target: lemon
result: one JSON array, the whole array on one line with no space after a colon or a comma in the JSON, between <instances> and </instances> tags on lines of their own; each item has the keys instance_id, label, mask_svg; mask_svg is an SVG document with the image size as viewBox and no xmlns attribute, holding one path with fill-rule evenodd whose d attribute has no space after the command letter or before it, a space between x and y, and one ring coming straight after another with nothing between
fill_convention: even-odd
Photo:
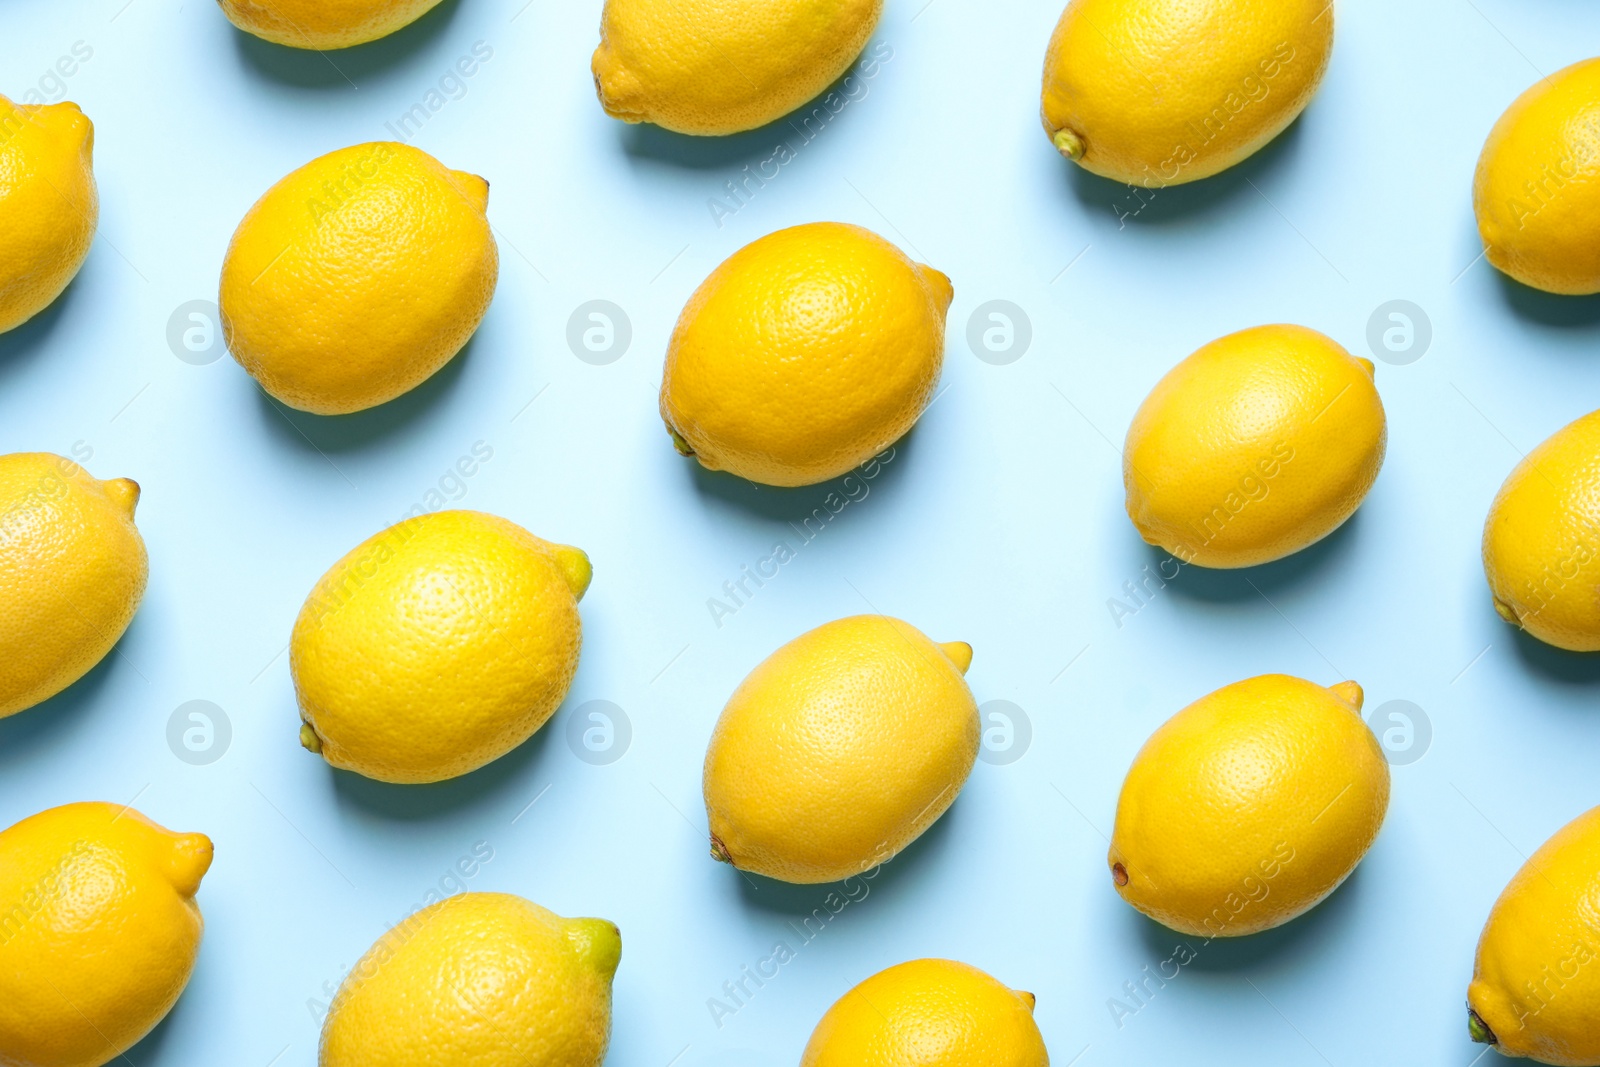
<instances>
[{"instance_id":1,"label":"lemon","mask_svg":"<svg viewBox=\"0 0 1600 1067\"><path fill-rule=\"evenodd\" d=\"M954 292L946 275L908 259L898 248L867 230L846 224L818 223L777 231L737 251L708 277L685 306L669 344L660 398L661 414L680 452L694 455L703 466L774 486L805 486L840 476L887 448L911 428L934 395L943 360L945 317Z\"/></svg>"},{"instance_id":2,"label":"lemon","mask_svg":"<svg viewBox=\"0 0 1600 1067\"><path fill-rule=\"evenodd\" d=\"M213 843L201 833L175 834L127 807L105 803L75 803L47 810L0 832L0 1062L10 1067L96 1067L119 1059L165 1017L184 990L196 963L204 923L194 897L213 859Z\"/></svg>"},{"instance_id":3,"label":"lemon","mask_svg":"<svg viewBox=\"0 0 1600 1067\"><path fill-rule=\"evenodd\" d=\"M70 459L47 453L22 453L0 456L0 718L27 709L66 689L94 667L116 644L132 620L148 581L148 561L144 543L132 520L141 488L128 478L99 482Z\"/></svg>"},{"instance_id":4,"label":"lemon","mask_svg":"<svg viewBox=\"0 0 1600 1067\"><path fill-rule=\"evenodd\" d=\"M343 981L323 1026L318 1067L598 1067L604 1058L611 1027L611 984L623 950L617 926L600 919L564 919L518 896L496 893L464 893L441 900L402 921L374 944Z\"/></svg>"},{"instance_id":5,"label":"lemon","mask_svg":"<svg viewBox=\"0 0 1600 1067\"><path fill-rule=\"evenodd\" d=\"M979 713L963 676L971 661L972 647L962 643L936 644L907 622L870 614L829 622L787 643L752 671L732 695L716 726L706 756L703 783L714 857L744 870L799 884L838 881L883 863L912 842L951 806L975 763L980 741Z\"/></svg>"},{"instance_id":6,"label":"lemon","mask_svg":"<svg viewBox=\"0 0 1600 1067\"><path fill-rule=\"evenodd\" d=\"M1489 263L1523 284L1557 294L1584 295L1600 292L1600 57L1575 64L1541 80L1521 95L1493 126L1479 158L1474 181L1474 209Z\"/></svg>"},{"instance_id":7,"label":"lemon","mask_svg":"<svg viewBox=\"0 0 1600 1067\"><path fill-rule=\"evenodd\" d=\"M1475 1041L1493 1045L1500 1053L1564 1067L1592 1067L1600 1062L1600 916L1594 906L1595 871L1600 868L1600 807L1573 820L1536 851L1506 887L1490 913L1478 945L1473 978L1468 991L1469 1031Z\"/></svg>"},{"instance_id":8,"label":"lemon","mask_svg":"<svg viewBox=\"0 0 1600 1067\"><path fill-rule=\"evenodd\" d=\"M1178 932L1204 937L1240 936L1276 927L1308 911L1334 891L1354 869L1380 833L1391 791L1389 769L1379 744L1359 715L1363 697L1360 686L1349 681L1327 688L1285 675L1265 675L1225 686L1185 708L1156 731L1139 751L1121 789L1108 863L1119 895L1140 911Z\"/></svg>"},{"instance_id":9,"label":"lemon","mask_svg":"<svg viewBox=\"0 0 1600 1067\"><path fill-rule=\"evenodd\" d=\"M830 1008L816 1028L802 1056L801 1067L1048 1067L1048 1053L1032 1014L1035 998L1031 993L1013 991L980 970L966 964L942 959L922 959L893 966L860 983Z\"/></svg>"},{"instance_id":10,"label":"lemon","mask_svg":"<svg viewBox=\"0 0 1600 1067\"><path fill-rule=\"evenodd\" d=\"M295 623L290 648L290 665L302 717L301 742L332 765L389 783L424 783L459 776L491 762L524 742L550 718L567 694L577 668L581 639L578 602L593 575L587 556L578 549L543 541L506 519L474 511L445 511L407 519L364 541L333 566L311 591Z\"/></svg>"},{"instance_id":11,"label":"lemon","mask_svg":"<svg viewBox=\"0 0 1600 1067\"><path fill-rule=\"evenodd\" d=\"M601 105L610 116L632 123L649 122L682 134L721 135L753 129L780 118L817 96L848 69L872 35L881 15L884 0L606 0L602 14L601 41L592 58L592 70Z\"/></svg>"},{"instance_id":12,"label":"lemon","mask_svg":"<svg viewBox=\"0 0 1600 1067\"><path fill-rule=\"evenodd\" d=\"M1143 539L1187 562L1215 568L1248 567L1276 560L1305 548L1334 531L1354 513L1377 478L1386 448L1386 419L1369 360L1355 358L1326 336L1302 326L1274 325L1245 330L1209 343L1175 366L1144 399L1128 431L1123 457L1127 512Z\"/></svg>"},{"instance_id":13,"label":"lemon","mask_svg":"<svg viewBox=\"0 0 1600 1067\"><path fill-rule=\"evenodd\" d=\"M76 104L18 105L0 94L0 333L16 328L50 305L76 276L89 252L97 226L99 203L92 167L93 125Z\"/></svg>"},{"instance_id":14,"label":"lemon","mask_svg":"<svg viewBox=\"0 0 1600 1067\"><path fill-rule=\"evenodd\" d=\"M1237 164L1257 152L1291 124L1314 96L1329 62L1333 40L1333 2L1321 0L1071 0L1057 25L1045 58L1041 108L1043 126L1060 152L1092 173L1132 185L1156 188L1204 179Z\"/></svg>"},{"instance_id":15,"label":"lemon","mask_svg":"<svg viewBox=\"0 0 1600 1067\"><path fill-rule=\"evenodd\" d=\"M377 141L325 154L282 179L251 208L234 233L222 269L220 307L225 340L233 356L270 394L291 407L320 414L342 414L373 407L409 391L443 367L470 339L490 304L498 274L498 251L485 214L489 184L475 175L449 170L428 154L402 144Z\"/></svg>"},{"instance_id":16,"label":"lemon","mask_svg":"<svg viewBox=\"0 0 1600 1067\"><path fill-rule=\"evenodd\" d=\"M441 0L218 0L225 15L237 28L268 41L296 48L323 51L340 49L372 41L396 32L430 11Z\"/></svg>"},{"instance_id":17,"label":"lemon","mask_svg":"<svg viewBox=\"0 0 1600 1067\"><path fill-rule=\"evenodd\" d=\"M1591 413L1564 427L1529 453L1507 477L1491 506L1484 528L1482 550L1484 566L1497 614L1542 641L1570 651L1600 651L1600 603L1593 594L1600 581L1600 471L1593 460L1600 451L1600 412Z\"/></svg>"}]
</instances>

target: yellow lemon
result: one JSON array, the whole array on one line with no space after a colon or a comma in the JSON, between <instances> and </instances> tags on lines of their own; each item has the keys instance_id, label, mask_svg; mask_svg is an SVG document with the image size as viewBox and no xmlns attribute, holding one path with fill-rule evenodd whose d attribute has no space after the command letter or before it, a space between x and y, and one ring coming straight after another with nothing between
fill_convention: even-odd
<instances>
[{"instance_id":1,"label":"yellow lemon","mask_svg":"<svg viewBox=\"0 0 1600 1067\"><path fill-rule=\"evenodd\" d=\"M916 839L952 805L975 763L981 735L977 707L963 676L971 661L972 647L962 643L936 644L908 623L871 614L842 619L818 627L778 649L746 677L725 706L709 744L702 778L714 857L737 868L794 883L831 883L884 863Z\"/></svg>"},{"instance_id":2,"label":"yellow lemon","mask_svg":"<svg viewBox=\"0 0 1600 1067\"><path fill-rule=\"evenodd\" d=\"M1512 104L1492 128L1479 159L1474 180L1474 207L1487 258L1498 269L1525 285L1558 294L1585 295L1600 292L1600 58L1582 61L1539 81Z\"/></svg>"},{"instance_id":3,"label":"yellow lemon","mask_svg":"<svg viewBox=\"0 0 1600 1067\"><path fill-rule=\"evenodd\" d=\"M1155 732L1138 753L1121 789L1108 863L1118 892L1130 905L1172 929L1199 937L1241 936L1276 927L1305 913L1333 892L1353 871L1380 833L1390 794L1390 770L1379 744L1360 716L1362 690L1349 680L1328 688L1285 675L1265 675L1228 685L1186 707Z\"/></svg>"},{"instance_id":4,"label":"yellow lemon","mask_svg":"<svg viewBox=\"0 0 1600 1067\"><path fill-rule=\"evenodd\" d=\"M1036 998L1030 993L1013 991L980 970L963 963L940 959L922 959L891 967L863 981L832 1006L815 1029L803 1055L800 1067L1048 1067L1049 1056L1032 1014Z\"/></svg>"},{"instance_id":5,"label":"yellow lemon","mask_svg":"<svg viewBox=\"0 0 1600 1067\"><path fill-rule=\"evenodd\" d=\"M108 803L74 803L36 814L0 833L0 1062L10 1067L96 1067L117 1060L161 1021L179 999L196 963L204 923L194 897L213 859L213 843L201 833L177 834L160 827L133 809Z\"/></svg>"},{"instance_id":6,"label":"yellow lemon","mask_svg":"<svg viewBox=\"0 0 1600 1067\"><path fill-rule=\"evenodd\" d=\"M462 775L493 761L524 742L550 718L565 697L577 669L581 639L578 602L593 575L587 556L580 550L543 541L506 519L474 511L445 511L407 519L368 539L336 563L319 581L301 608L290 643L290 665L302 717L301 742L332 765L389 783L425 783Z\"/></svg>"},{"instance_id":7,"label":"yellow lemon","mask_svg":"<svg viewBox=\"0 0 1600 1067\"><path fill-rule=\"evenodd\" d=\"M402 921L376 943L348 974L330 1007L321 1038L318 1067L598 1067L605 1055L611 1028L611 984L623 950L617 926L601 919L564 919L518 896L496 893L464 893L441 900Z\"/></svg>"},{"instance_id":8,"label":"yellow lemon","mask_svg":"<svg viewBox=\"0 0 1600 1067\"><path fill-rule=\"evenodd\" d=\"M1600 916L1594 907L1595 873L1600 867L1600 807L1575 819L1544 844L1511 880L1492 909L1479 941L1473 978L1468 991L1469 1031L1474 1041L1493 1045L1499 1053L1566 1067L1592 1067L1600 1063Z\"/></svg>"},{"instance_id":9,"label":"yellow lemon","mask_svg":"<svg viewBox=\"0 0 1600 1067\"><path fill-rule=\"evenodd\" d=\"M379 142L353 146L318 158L278 182L245 214L228 248L221 277L220 308L225 340L233 356L270 394L291 407L320 414L350 413L384 403L414 388L444 366L470 339L490 304L498 277L498 251L485 214L489 183L474 175L450 170L422 151L399 143Z\"/></svg>"},{"instance_id":10,"label":"yellow lemon","mask_svg":"<svg viewBox=\"0 0 1600 1067\"><path fill-rule=\"evenodd\" d=\"M225 15L237 28L273 43L297 48L324 51L340 49L373 41L398 31L430 11L441 0L218 0Z\"/></svg>"},{"instance_id":11,"label":"yellow lemon","mask_svg":"<svg viewBox=\"0 0 1600 1067\"><path fill-rule=\"evenodd\" d=\"M128 478L99 482L70 459L47 453L22 453L0 456L0 718L27 709L66 689L94 667L116 644L132 620L148 581L148 561L144 543L133 521L140 487Z\"/></svg>"},{"instance_id":12,"label":"yellow lemon","mask_svg":"<svg viewBox=\"0 0 1600 1067\"><path fill-rule=\"evenodd\" d=\"M1572 651L1600 651L1600 603L1594 592L1600 581L1600 471L1594 460L1600 452L1600 412L1594 412L1567 425L1530 452L1505 480L1489 510L1481 550L1496 613L1543 642Z\"/></svg>"},{"instance_id":13,"label":"yellow lemon","mask_svg":"<svg viewBox=\"0 0 1600 1067\"><path fill-rule=\"evenodd\" d=\"M75 277L90 251L98 220L99 201L92 169L93 125L76 104L18 105L0 94L0 333L16 328L52 303Z\"/></svg>"},{"instance_id":14,"label":"yellow lemon","mask_svg":"<svg viewBox=\"0 0 1600 1067\"><path fill-rule=\"evenodd\" d=\"M1249 158L1290 125L1314 96L1329 62L1333 40L1332 0L1071 0L1058 23L1045 58L1041 111L1045 130L1061 153L1094 174L1133 185L1156 188L1204 179Z\"/></svg>"},{"instance_id":15,"label":"yellow lemon","mask_svg":"<svg viewBox=\"0 0 1600 1067\"><path fill-rule=\"evenodd\" d=\"M881 15L884 0L606 0L602 14L601 41L592 58L592 70L601 105L608 114L631 123L649 122L682 134L721 135L757 128L785 115L817 96L848 69L873 33Z\"/></svg>"},{"instance_id":16,"label":"yellow lemon","mask_svg":"<svg viewBox=\"0 0 1600 1067\"><path fill-rule=\"evenodd\" d=\"M782 230L755 241L730 257L705 280L685 307L669 343L660 398L661 414L679 450L706 467L774 486L805 486L840 476L893 444L912 427L933 396L943 362L945 317L954 292L947 276L912 261L893 245L861 227L820 222Z\"/></svg>"},{"instance_id":17,"label":"yellow lemon","mask_svg":"<svg viewBox=\"0 0 1600 1067\"><path fill-rule=\"evenodd\" d=\"M1274 325L1245 330L1209 343L1171 369L1141 404L1128 431L1123 457L1127 512L1143 539L1187 562L1215 568L1248 567L1276 560L1305 548L1334 531L1354 513L1377 478L1386 449L1386 419L1369 360L1355 358L1326 336L1302 326Z\"/></svg>"}]
</instances>

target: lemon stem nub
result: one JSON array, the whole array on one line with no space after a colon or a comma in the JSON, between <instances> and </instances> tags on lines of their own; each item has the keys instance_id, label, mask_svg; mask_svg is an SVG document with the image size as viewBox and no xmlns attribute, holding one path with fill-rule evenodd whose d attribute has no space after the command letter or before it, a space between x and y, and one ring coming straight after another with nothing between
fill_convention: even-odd
<instances>
[{"instance_id":1,"label":"lemon stem nub","mask_svg":"<svg viewBox=\"0 0 1600 1067\"><path fill-rule=\"evenodd\" d=\"M302 723L299 734L299 740L303 747L313 754L321 754L322 746L320 738L309 723Z\"/></svg>"},{"instance_id":2,"label":"lemon stem nub","mask_svg":"<svg viewBox=\"0 0 1600 1067\"><path fill-rule=\"evenodd\" d=\"M680 455L687 457L694 457L695 451L683 437L674 429L667 427L674 446Z\"/></svg>"},{"instance_id":3,"label":"lemon stem nub","mask_svg":"<svg viewBox=\"0 0 1600 1067\"><path fill-rule=\"evenodd\" d=\"M731 855L723 844L715 835L711 835L710 840L710 853L713 859L721 863L734 864Z\"/></svg>"},{"instance_id":4,"label":"lemon stem nub","mask_svg":"<svg viewBox=\"0 0 1600 1067\"><path fill-rule=\"evenodd\" d=\"M1113 880L1118 887L1125 887L1129 881L1129 877L1125 867L1121 862L1113 864L1112 868Z\"/></svg>"},{"instance_id":5,"label":"lemon stem nub","mask_svg":"<svg viewBox=\"0 0 1600 1067\"><path fill-rule=\"evenodd\" d=\"M1469 1009L1468 1018L1468 1028L1471 1039L1474 1043L1485 1044L1493 1046L1498 1044L1497 1038L1476 1012Z\"/></svg>"},{"instance_id":6,"label":"lemon stem nub","mask_svg":"<svg viewBox=\"0 0 1600 1067\"><path fill-rule=\"evenodd\" d=\"M1081 159L1085 152L1086 147L1081 137L1067 129L1062 129L1053 135L1052 142L1060 153L1066 158L1075 162Z\"/></svg>"}]
</instances>

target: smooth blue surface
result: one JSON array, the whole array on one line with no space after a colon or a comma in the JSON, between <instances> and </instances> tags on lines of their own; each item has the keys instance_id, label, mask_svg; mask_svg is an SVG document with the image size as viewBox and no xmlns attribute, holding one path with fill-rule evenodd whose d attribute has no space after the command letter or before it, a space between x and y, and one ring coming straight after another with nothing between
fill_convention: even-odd
<instances>
[{"instance_id":1,"label":"smooth blue surface","mask_svg":"<svg viewBox=\"0 0 1600 1067\"><path fill-rule=\"evenodd\" d=\"M794 132L785 125L710 143L613 123L597 106L589 72L599 1L452 0L389 41L327 57L275 48L235 31L207 0L9 0L0 11L0 91L18 99L81 41L94 53L63 84L95 122L101 231L84 271L54 308L0 340L0 451L92 449L91 472L138 479L152 584L126 639L90 677L47 705L0 723L0 825L74 799L128 801L165 825L212 835L218 856L200 896L208 927L195 979L168 1021L127 1057L135 1065L315 1063L316 1009L359 955L481 841L494 855L467 884L618 921L626 946L617 984L613 1067L791 1065L827 1005L870 972L921 955L956 956L1034 993L1054 1063L1470 1064L1462 1007L1475 942L1488 907L1525 855L1600 797L1600 664L1519 638L1490 611L1477 551L1487 504L1520 453L1600 402L1600 302L1540 296L1505 282L1481 260L1468 197L1472 168L1488 127L1523 88L1597 48L1600 10L1583 0L1340 0L1334 64L1304 119L1253 161L1199 186L1165 191L1132 219L1127 191L1077 172L1052 151L1037 122L1038 69L1058 1L893 0L876 38L893 56L781 174L718 226L707 201ZM396 789L334 772L301 750L284 646L300 601L328 564L435 490L478 441L494 454L461 484L459 505L500 513L594 558L581 670L561 715L525 747L478 774L439 787ZM820 218L865 224L951 275L956 288L943 393L869 488L719 628L706 604L824 500L827 487L777 492L702 473L673 453L655 410L661 354L683 300L726 254L772 229ZM277 178L321 153L388 132L479 41L494 53L415 137L446 164L486 175L503 264L496 301L467 352L416 393L374 412L332 421L289 412L267 399L228 357L200 367L176 359L165 337L174 308L214 297L223 250L240 216ZM1160 721L1213 687L1268 670L1364 684L1370 705L1412 700L1432 719L1432 748L1396 772L1388 825L1356 876L1319 910L1278 932L1209 948L1118 1026L1108 1004L1179 941L1118 901L1103 863L1117 792L1131 756ZM952 812L807 943L789 925L823 904L827 890L745 880L707 858L699 783L704 744L723 701L746 672L781 642L828 619L872 609L975 646L974 692L1026 709L1032 746L1013 764L980 763ZM1374 492L1348 527L1298 558L1245 574L1186 572L1118 626L1107 602L1157 560L1124 518L1117 447L1138 401L1168 366L1216 335L1267 321L1306 323L1365 356L1368 316L1397 297L1426 309L1434 341L1421 361L1377 370L1390 421L1389 456ZM972 310L996 298L1025 308L1034 340L1012 365L981 363L965 340ZM599 298L626 309L632 346L610 366L580 362L565 340L573 309ZM180 762L165 739L174 708L200 698L226 709L232 746L210 766ZM580 761L566 739L574 708L612 700L631 720L631 745L609 766ZM707 1002L783 941L796 956L718 1027Z\"/></svg>"}]
</instances>

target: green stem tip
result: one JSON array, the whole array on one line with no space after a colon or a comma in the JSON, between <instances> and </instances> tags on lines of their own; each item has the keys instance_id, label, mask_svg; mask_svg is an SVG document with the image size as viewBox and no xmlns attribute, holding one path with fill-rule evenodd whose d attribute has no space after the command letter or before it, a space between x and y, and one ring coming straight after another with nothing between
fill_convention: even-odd
<instances>
[{"instance_id":1,"label":"green stem tip","mask_svg":"<svg viewBox=\"0 0 1600 1067\"><path fill-rule=\"evenodd\" d=\"M1490 1045L1497 1045L1498 1041L1493 1032L1476 1012L1469 1009L1468 1018L1468 1028L1471 1039L1474 1043Z\"/></svg>"},{"instance_id":2,"label":"green stem tip","mask_svg":"<svg viewBox=\"0 0 1600 1067\"><path fill-rule=\"evenodd\" d=\"M1066 158L1075 162L1081 159L1085 152L1086 147L1082 138L1069 129L1062 129L1053 135L1052 142L1059 152Z\"/></svg>"}]
</instances>

